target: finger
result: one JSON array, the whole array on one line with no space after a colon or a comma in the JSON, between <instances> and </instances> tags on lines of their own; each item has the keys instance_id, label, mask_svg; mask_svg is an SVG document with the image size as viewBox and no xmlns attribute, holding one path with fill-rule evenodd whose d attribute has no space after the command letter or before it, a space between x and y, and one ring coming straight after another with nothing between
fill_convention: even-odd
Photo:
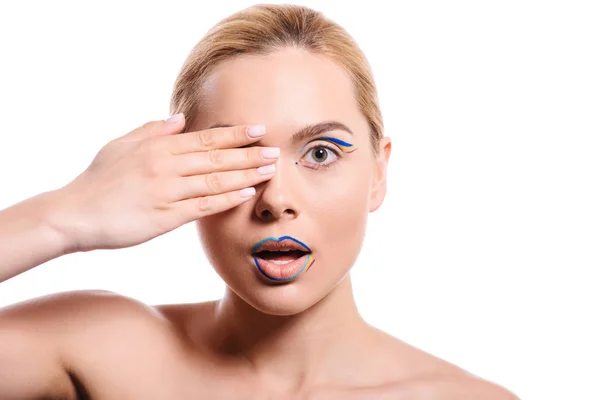
<instances>
[{"instance_id":1,"label":"finger","mask_svg":"<svg viewBox=\"0 0 600 400\"><path fill-rule=\"evenodd\" d=\"M239 170L262 166L271 163L279 157L279 148L273 147L256 147L229 149L216 149L203 152L188 153L177 155L173 157L173 169L176 174L180 176L185 176L198 175L230 170Z\"/></svg>"},{"instance_id":2,"label":"finger","mask_svg":"<svg viewBox=\"0 0 600 400\"><path fill-rule=\"evenodd\" d=\"M123 136L122 139L127 140L138 141L152 137L173 135L180 132L185 125L185 118L182 112L164 120L150 121Z\"/></svg>"},{"instance_id":3,"label":"finger","mask_svg":"<svg viewBox=\"0 0 600 400\"><path fill-rule=\"evenodd\" d=\"M176 179L173 184L173 193L175 197L175 201L192 198L215 195L252 186L269 179L274 175L275 165L271 165L237 171L230 171L210 173L209 174L183 177Z\"/></svg>"},{"instance_id":4,"label":"finger","mask_svg":"<svg viewBox=\"0 0 600 400\"><path fill-rule=\"evenodd\" d=\"M238 125L238 126L214 128L198 131L188 132L166 138L164 139L168 142L167 147L173 154L180 154L203 151L221 148L234 148L243 146L257 141L265 135L267 129L262 125Z\"/></svg>"},{"instance_id":5,"label":"finger","mask_svg":"<svg viewBox=\"0 0 600 400\"><path fill-rule=\"evenodd\" d=\"M245 202L254 196L256 190L252 187L241 190L237 190L217 195L192 198L173 203L173 207L172 212L176 214L182 225L206 216L222 212L237 206Z\"/></svg>"}]
</instances>

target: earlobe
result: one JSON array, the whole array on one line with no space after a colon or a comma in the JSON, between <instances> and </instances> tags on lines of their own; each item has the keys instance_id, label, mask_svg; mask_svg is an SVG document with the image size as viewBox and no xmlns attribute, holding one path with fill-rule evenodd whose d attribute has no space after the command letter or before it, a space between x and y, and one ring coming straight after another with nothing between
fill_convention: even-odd
<instances>
[{"instance_id":1,"label":"earlobe","mask_svg":"<svg viewBox=\"0 0 600 400\"><path fill-rule=\"evenodd\" d=\"M387 189L387 167L391 151L391 139L388 137L383 137L380 142L380 151L379 158L376 162L376 171L371 190L371 194L369 208L369 212L375 212L381 205L385 197Z\"/></svg>"}]
</instances>

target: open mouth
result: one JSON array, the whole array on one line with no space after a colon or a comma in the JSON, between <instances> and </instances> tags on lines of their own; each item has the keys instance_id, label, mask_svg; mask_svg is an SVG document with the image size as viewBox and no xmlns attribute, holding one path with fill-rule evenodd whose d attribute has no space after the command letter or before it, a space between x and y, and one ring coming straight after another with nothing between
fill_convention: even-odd
<instances>
[{"instance_id":1,"label":"open mouth","mask_svg":"<svg viewBox=\"0 0 600 400\"><path fill-rule=\"evenodd\" d=\"M314 262L314 258L312 252L308 246L296 239L290 236L284 236L280 238L272 237L263 240L254 246L252 250L255 265L262 274L271 280L278 281L292 280L299 276L302 272L308 271Z\"/></svg>"},{"instance_id":2,"label":"open mouth","mask_svg":"<svg viewBox=\"0 0 600 400\"><path fill-rule=\"evenodd\" d=\"M296 260L305 255L309 252L298 250L285 250L275 251L265 250L255 254L256 257L266 260L278 265L284 265Z\"/></svg>"}]
</instances>

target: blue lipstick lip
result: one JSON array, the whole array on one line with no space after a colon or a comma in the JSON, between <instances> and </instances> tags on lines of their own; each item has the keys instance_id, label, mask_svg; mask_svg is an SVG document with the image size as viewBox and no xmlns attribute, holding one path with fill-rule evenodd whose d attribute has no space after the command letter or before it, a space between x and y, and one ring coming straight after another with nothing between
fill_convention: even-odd
<instances>
[{"instance_id":1,"label":"blue lipstick lip","mask_svg":"<svg viewBox=\"0 0 600 400\"><path fill-rule=\"evenodd\" d=\"M299 244L303 247L309 252L312 252L308 246L301 241L291 236L282 236L279 238L272 236L267 238L266 238L257 243L252 249L252 254L254 254L257 249L264 243L268 241L276 241L280 242L287 239L291 240Z\"/></svg>"}]
</instances>

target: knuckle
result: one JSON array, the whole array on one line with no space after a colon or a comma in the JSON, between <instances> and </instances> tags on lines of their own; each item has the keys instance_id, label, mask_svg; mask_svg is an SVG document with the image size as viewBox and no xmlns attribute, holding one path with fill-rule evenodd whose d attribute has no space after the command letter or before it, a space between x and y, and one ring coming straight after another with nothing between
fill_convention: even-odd
<instances>
[{"instance_id":1,"label":"knuckle","mask_svg":"<svg viewBox=\"0 0 600 400\"><path fill-rule=\"evenodd\" d=\"M203 149L209 149L213 147L214 147L214 138L212 134L208 131L198 131L197 135L197 139Z\"/></svg>"},{"instance_id":2,"label":"knuckle","mask_svg":"<svg viewBox=\"0 0 600 400\"><path fill-rule=\"evenodd\" d=\"M222 185L221 179L218 174L213 173L209 173L211 174L206 175L206 185L209 191L214 194L219 193L220 193Z\"/></svg>"},{"instance_id":3,"label":"knuckle","mask_svg":"<svg viewBox=\"0 0 600 400\"><path fill-rule=\"evenodd\" d=\"M144 160L144 164L146 172L147 175L151 177L157 177L161 175L162 173L163 167L162 169L161 164L158 160L150 158L151 157L146 157Z\"/></svg>"},{"instance_id":4,"label":"knuckle","mask_svg":"<svg viewBox=\"0 0 600 400\"><path fill-rule=\"evenodd\" d=\"M160 175L162 163L160 155L158 150L158 146L154 143L150 141L145 141L140 144L140 155L141 161L146 172L151 176L156 176Z\"/></svg>"},{"instance_id":5,"label":"knuckle","mask_svg":"<svg viewBox=\"0 0 600 400\"><path fill-rule=\"evenodd\" d=\"M212 167L216 169L218 169L222 167L223 157L223 153L219 150L214 149L208 151L208 155L209 161Z\"/></svg>"},{"instance_id":6,"label":"knuckle","mask_svg":"<svg viewBox=\"0 0 600 400\"><path fill-rule=\"evenodd\" d=\"M140 142L141 151L152 154L156 154L159 150L161 146L160 145L156 140L147 139Z\"/></svg>"},{"instance_id":7,"label":"knuckle","mask_svg":"<svg viewBox=\"0 0 600 400\"><path fill-rule=\"evenodd\" d=\"M207 196L202 196L204 197L199 197L197 200L197 208L200 213L206 213L210 211L212 206L212 201L211 197Z\"/></svg>"},{"instance_id":8,"label":"knuckle","mask_svg":"<svg viewBox=\"0 0 600 400\"><path fill-rule=\"evenodd\" d=\"M243 125L236 127L236 128L234 132L234 139L238 142L248 142L248 138L247 131L248 127Z\"/></svg>"},{"instance_id":9,"label":"knuckle","mask_svg":"<svg viewBox=\"0 0 600 400\"><path fill-rule=\"evenodd\" d=\"M243 161L247 163L248 162L255 160L262 160L261 150L258 148L247 148L244 150L246 150L243 156L244 160Z\"/></svg>"},{"instance_id":10,"label":"knuckle","mask_svg":"<svg viewBox=\"0 0 600 400\"><path fill-rule=\"evenodd\" d=\"M147 130L152 130L156 129L160 126L161 122L162 121L148 121L142 125L142 129Z\"/></svg>"},{"instance_id":11,"label":"knuckle","mask_svg":"<svg viewBox=\"0 0 600 400\"><path fill-rule=\"evenodd\" d=\"M248 170L248 169L243 171L245 181L248 182L255 182L263 176L261 175L259 175L256 171L256 169Z\"/></svg>"}]
</instances>

